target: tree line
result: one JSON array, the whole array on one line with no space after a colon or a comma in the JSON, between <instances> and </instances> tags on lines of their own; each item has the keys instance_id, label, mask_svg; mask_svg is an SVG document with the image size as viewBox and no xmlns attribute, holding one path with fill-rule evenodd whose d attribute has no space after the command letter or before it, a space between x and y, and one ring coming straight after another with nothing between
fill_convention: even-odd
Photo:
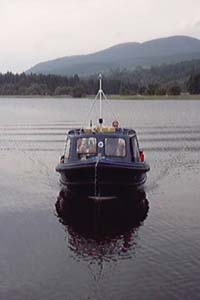
<instances>
[{"instance_id":1,"label":"tree line","mask_svg":"<svg viewBox=\"0 0 200 300\"><path fill-rule=\"evenodd\" d=\"M133 70L113 70L103 76L103 88L107 94L118 95L178 95L181 93L200 94L200 60L194 60L192 61L179 63L171 65L164 65L148 68L143 68L139 67ZM73 76L45 75L41 74L28 74L24 73L18 74L8 72L5 74L0 73L0 95L31 95L52 96L69 95L73 97L81 97L89 95L94 95L98 90L98 74L88 77L84 77L80 78L77 74Z\"/></svg>"}]
</instances>

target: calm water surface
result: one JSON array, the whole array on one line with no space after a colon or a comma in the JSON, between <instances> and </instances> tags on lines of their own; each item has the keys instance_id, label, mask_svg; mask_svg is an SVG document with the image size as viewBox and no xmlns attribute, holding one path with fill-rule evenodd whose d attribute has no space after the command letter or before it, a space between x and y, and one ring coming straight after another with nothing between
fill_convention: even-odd
<instances>
[{"instance_id":1,"label":"calm water surface","mask_svg":"<svg viewBox=\"0 0 200 300\"><path fill-rule=\"evenodd\" d=\"M141 146L144 150L151 167L145 189L143 206L137 208L125 195L123 203L100 205L89 207L82 204L68 206L65 220L60 220L57 215L55 205L60 190L59 176L55 171L55 167L63 150L65 133L68 128L79 126L84 122L91 104L91 100L53 99L0 99L0 239L0 300L28 299L33 300L96 299L200 299L200 260L199 256L200 246L200 179L200 101L112 101L109 107L106 103L105 116L110 123L114 116L106 113L110 110L121 120L122 126L130 126L136 129Z\"/></svg>"}]
</instances>

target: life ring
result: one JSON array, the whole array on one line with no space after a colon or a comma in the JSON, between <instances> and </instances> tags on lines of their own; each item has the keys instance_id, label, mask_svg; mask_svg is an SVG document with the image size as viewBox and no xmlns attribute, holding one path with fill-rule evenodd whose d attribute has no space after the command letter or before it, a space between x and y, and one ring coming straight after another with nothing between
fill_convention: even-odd
<instances>
[{"instance_id":1,"label":"life ring","mask_svg":"<svg viewBox=\"0 0 200 300\"><path fill-rule=\"evenodd\" d=\"M115 119L112 123L112 125L116 130L119 126L119 122L116 120Z\"/></svg>"}]
</instances>

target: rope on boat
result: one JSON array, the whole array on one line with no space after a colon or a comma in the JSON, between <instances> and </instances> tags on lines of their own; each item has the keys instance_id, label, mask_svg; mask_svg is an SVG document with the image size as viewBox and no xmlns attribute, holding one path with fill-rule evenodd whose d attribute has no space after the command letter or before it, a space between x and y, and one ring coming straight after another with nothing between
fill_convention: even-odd
<instances>
[{"instance_id":1,"label":"rope on boat","mask_svg":"<svg viewBox=\"0 0 200 300\"><path fill-rule=\"evenodd\" d=\"M83 128L85 124L89 118L90 115L93 109L95 104L96 104L98 97L98 93L95 97L95 99L93 100L88 113L85 119L83 124L82 125Z\"/></svg>"},{"instance_id":2,"label":"rope on boat","mask_svg":"<svg viewBox=\"0 0 200 300\"><path fill-rule=\"evenodd\" d=\"M111 113L115 121L116 120L118 119L115 114L111 107L110 102L107 98L103 91L102 91L106 104L109 106Z\"/></svg>"},{"instance_id":3,"label":"rope on boat","mask_svg":"<svg viewBox=\"0 0 200 300\"><path fill-rule=\"evenodd\" d=\"M97 197L99 193L98 184L98 176L97 172L98 168L99 158L98 156L95 164L95 176L94 180L95 186L95 197Z\"/></svg>"}]
</instances>

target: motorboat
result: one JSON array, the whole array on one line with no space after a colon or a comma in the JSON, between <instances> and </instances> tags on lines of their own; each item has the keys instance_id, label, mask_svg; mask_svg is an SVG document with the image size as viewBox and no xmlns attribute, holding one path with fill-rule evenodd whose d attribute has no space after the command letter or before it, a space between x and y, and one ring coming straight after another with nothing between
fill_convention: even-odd
<instances>
[{"instance_id":1,"label":"motorboat","mask_svg":"<svg viewBox=\"0 0 200 300\"><path fill-rule=\"evenodd\" d=\"M116 194L123 193L141 186L145 183L147 177L146 173L150 170L150 166L145 160L144 153L140 148L135 129L120 127L118 120L114 120L111 126L104 126L104 121L102 117L102 100L106 97L102 89L102 78L100 75L100 88L95 99L100 98L100 116L97 126L93 126L91 121L90 126L86 128L78 128L70 129L67 134L64 152L55 170L60 174L60 183L65 186L70 190L85 193L94 198L104 200Z\"/></svg>"}]
</instances>

